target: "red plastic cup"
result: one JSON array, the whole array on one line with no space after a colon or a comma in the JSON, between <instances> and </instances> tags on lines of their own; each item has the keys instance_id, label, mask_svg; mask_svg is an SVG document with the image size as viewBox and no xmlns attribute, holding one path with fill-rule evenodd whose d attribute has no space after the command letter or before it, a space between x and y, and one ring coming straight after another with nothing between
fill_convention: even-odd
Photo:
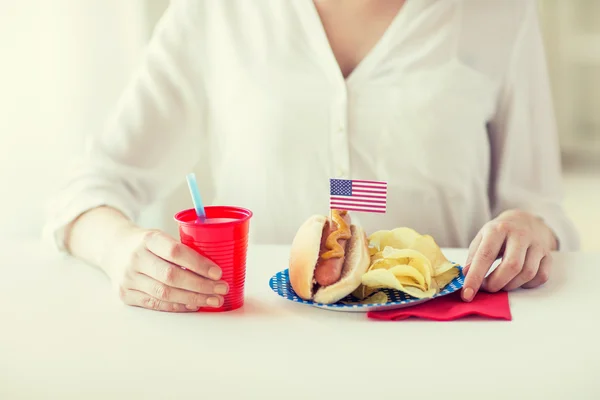
<instances>
[{"instance_id":1,"label":"red plastic cup","mask_svg":"<svg viewBox=\"0 0 600 400\"><path fill-rule=\"evenodd\" d=\"M205 206L206 220L203 222L197 221L197 216L194 209L188 209L177 213L174 217L179 226L179 233L181 242L217 264L222 270L223 275L221 279L229 284L229 293L224 296L224 303L220 308L201 307L198 311L210 312L232 311L243 306L244 298L249 225L252 214L250 210L232 206Z\"/></svg>"}]
</instances>

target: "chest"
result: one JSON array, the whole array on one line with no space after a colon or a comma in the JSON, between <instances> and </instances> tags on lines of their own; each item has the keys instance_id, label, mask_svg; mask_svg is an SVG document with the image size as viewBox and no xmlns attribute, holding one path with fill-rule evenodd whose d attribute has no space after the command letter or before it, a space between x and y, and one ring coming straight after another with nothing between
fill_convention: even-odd
<instances>
[{"instance_id":1,"label":"chest","mask_svg":"<svg viewBox=\"0 0 600 400\"><path fill-rule=\"evenodd\" d=\"M392 0L361 0L362 8L356 8L355 0L298 0L287 2L272 0L268 9L253 7L256 3L239 0L233 3L214 3L226 18L219 20L210 15L210 36L215 42L201 58L211 61L204 68L207 96L210 100L210 129L215 132L216 153L225 148L230 159L253 157L268 149L271 169L281 164L292 164L306 169L306 154L323 153L310 163L316 165L348 172L353 149L365 157L363 161L374 169L409 170L423 161L448 160L451 155L460 154L462 161L485 153L486 123L494 106L495 83L455 58L457 6L455 2L431 2L433 9L421 10L429 3ZM458 178L464 172L446 168L444 172ZM482 152L463 152L476 144L483 148ZM265 25L275 12L283 18ZM367 8L372 3L391 8ZM347 79L342 82L340 70Z\"/></svg>"},{"instance_id":2,"label":"chest","mask_svg":"<svg viewBox=\"0 0 600 400\"><path fill-rule=\"evenodd\" d=\"M405 0L388 0L384 1L378 0L345 0L341 1L321 0L313 0L332 51L337 61L344 78L348 77L357 66L377 44L393 22L404 5Z\"/></svg>"}]
</instances>

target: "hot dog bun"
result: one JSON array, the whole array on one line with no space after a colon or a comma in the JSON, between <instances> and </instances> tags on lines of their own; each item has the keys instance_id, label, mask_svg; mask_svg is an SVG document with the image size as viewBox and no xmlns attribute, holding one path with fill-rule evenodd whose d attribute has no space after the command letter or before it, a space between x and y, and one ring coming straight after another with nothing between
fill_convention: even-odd
<instances>
[{"instance_id":1,"label":"hot dog bun","mask_svg":"<svg viewBox=\"0 0 600 400\"><path fill-rule=\"evenodd\" d=\"M350 225L351 236L346 246L345 251L341 276L337 282L324 287L318 285L314 276L316 267L320 254L322 237L325 225L330 222L328 218L322 215L314 215L307 219L299 228L292 242L289 263L290 284L297 295L303 299L325 304L335 303L354 291L361 283L362 276L367 270L370 264L370 260L366 234L362 228L354 224Z\"/></svg>"}]
</instances>

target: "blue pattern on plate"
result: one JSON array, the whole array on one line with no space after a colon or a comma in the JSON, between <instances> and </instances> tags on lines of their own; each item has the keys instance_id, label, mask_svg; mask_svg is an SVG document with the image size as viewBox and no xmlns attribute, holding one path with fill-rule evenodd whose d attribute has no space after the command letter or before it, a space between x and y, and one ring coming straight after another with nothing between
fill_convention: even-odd
<instances>
[{"instance_id":1,"label":"blue pattern on plate","mask_svg":"<svg viewBox=\"0 0 600 400\"><path fill-rule=\"evenodd\" d=\"M387 303L379 304L343 304L342 302L359 301L351 295L349 295L335 304L323 304L305 300L297 296L291 286L289 279L289 271L286 269L275 274L269 281L269 285L274 292L285 299L295 302L314 306L322 308L337 309L341 311L351 309L359 309L363 308L366 311L374 306L395 308L394 306L408 305L412 303L422 303L423 299L418 299L399 291L391 289L382 289L387 295L389 300ZM459 276L452 281L440 292L432 298L435 298L447 295L455 292L461 289L464 284L464 276L462 267L459 267Z\"/></svg>"}]
</instances>

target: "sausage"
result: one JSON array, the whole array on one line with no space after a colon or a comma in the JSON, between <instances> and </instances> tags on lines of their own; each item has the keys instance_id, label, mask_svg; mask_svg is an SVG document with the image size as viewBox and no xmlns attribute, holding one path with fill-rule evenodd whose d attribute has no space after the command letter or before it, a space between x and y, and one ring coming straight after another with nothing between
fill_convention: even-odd
<instances>
[{"instance_id":1,"label":"sausage","mask_svg":"<svg viewBox=\"0 0 600 400\"><path fill-rule=\"evenodd\" d=\"M328 286L338 281L341 277L345 256L345 250L347 241L351 235L350 228L351 220L349 215L344 211L341 212L334 210L332 214L334 220L325 224L322 235L318 261L315 269L314 276L315 281L321 286ZM334 221L340 222L339 224Z\"/></svg>"}]
</instances>

